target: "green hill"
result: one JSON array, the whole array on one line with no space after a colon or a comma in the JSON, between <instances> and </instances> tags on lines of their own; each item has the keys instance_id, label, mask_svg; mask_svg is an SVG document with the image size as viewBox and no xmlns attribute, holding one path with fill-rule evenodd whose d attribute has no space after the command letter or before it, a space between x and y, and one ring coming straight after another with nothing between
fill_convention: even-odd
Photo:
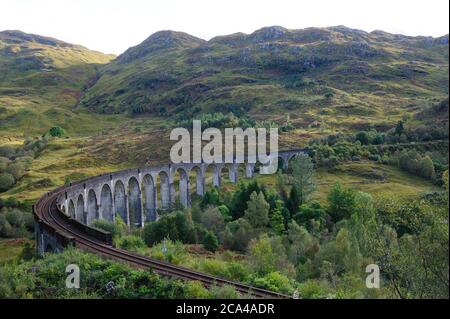
<instances>
[{"instance_id":1,"label":"green hill","mask_svg":"<svg viewBox=\"0 0 450 319\"><path fill-rule=\"evenodd\" d=\"M164 31L155 33L139 45L128 50L115 60L101 68L99 79L82 98L80 105L99 113L151 114L186 118L207 112L232 112L238 115L245 113L257 118L281 120L289 113L294 123L301 127L317 122L339 127L359 128L375 122L381 125L394 122L406 112L419 112L423 106L443 99L448 93L448 35L440 38L403 36L377 31L369 33L341 26L325 28L312 28L300 30L288 30L281 27L267 27L248 35L241 33L218 37L205 41L180 32Z\"/></svg>"},{"instance_id":2,"label":"green hill","mask_svg":"<svg viewBox=\"0 0 450 319\"><path fill-rule=\"evenodd\" d=\"M102 53L89 50L81 46L70 44L51 38L15 31L2 31L0 37L0 132L9 135L40 132L73 117L70 108L75 105L88 87L96 82L98 75L98 66L107 63L114 57Z\"/></svg>"}]
</instances>

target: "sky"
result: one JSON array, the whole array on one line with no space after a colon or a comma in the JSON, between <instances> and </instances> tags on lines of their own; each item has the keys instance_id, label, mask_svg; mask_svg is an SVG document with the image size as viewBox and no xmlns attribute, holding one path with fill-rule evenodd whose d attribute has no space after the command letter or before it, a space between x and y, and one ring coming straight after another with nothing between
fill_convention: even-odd
<instances>
[{"instance_id":1,"label":"sky","mask_svg":"<svg viewBox=\"0 0 450 319\"><path fill-rule=\"evenodd\" d=\"M182 31L207 40L215 36L241 32L250 33L265 26L279 25L291 29L299 29L309 27L321 27L341 25L366 31L380 30L408 35L441 36L449 33L449 0L273 0L129 0L0 0L0 30L17 30L56 38L71 43L77 44L106 53L120 54L130 47L140 43L153 33L162 30Z\"/></svg>"}]
</instances>

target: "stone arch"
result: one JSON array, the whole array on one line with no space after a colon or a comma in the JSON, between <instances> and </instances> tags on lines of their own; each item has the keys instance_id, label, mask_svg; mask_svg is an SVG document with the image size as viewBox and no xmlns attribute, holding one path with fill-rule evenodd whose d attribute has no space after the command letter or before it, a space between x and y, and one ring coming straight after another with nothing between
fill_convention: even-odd
<instances>
[{"instance_id":1,"label":"stone arch","mask_svg":"<svg viewBox=\"0 0 450 319\"><path fill-rule=\"evenodd\" d=\"M141 192L138 180L134 177L131 177L128 182L128 197L129 225L139 227L143 225L142 220L142 209Z\"/></svg>"},{"instance_id":2,"label":"stone arch","mask_svg":"<svg viewBox=\"0 0 450 319\"><path fill-rule=\"evenodd\" d=\"M180 203L185 206L189 206L190 199L189 180L189 176L185 169L184 169L180 167L176 170L174 175L179 177L178 180L178 192Z\"/></svg>"},{"instance_id":3,"label":"stone arch","mask_svg":"<svg viewBox=\"0 0 450 319\"><path fill-rule=\"evenodd\" d=\"M221 183L221 169L215 164L210 164L206 167L205 172L205 177L206 179L210 172L212 175L212 185L215 187L220 187Z\"/></svg>"},{"instance_id":4,"label":"stone arch","mask_svg":"<svg viewBox=\"0 0 450 319\"><path fill-rule=\"evenodd\" d=\"M162 171L158 173L160 188L160 193L159 191L160 199L160 205L157 205L163 209L168 208L169 208L170 204L170 182L168 174L164 171Z\"/></svg>"},{"instance_id":5,"label":"stone arch","mask_svg":"<svg viewBox=\"0 0 450 319\"><path fill-rule=\"evenodd\" d=\"M114 221L113 203L112 192L110 187L108 184L104 184L102 188L100 196L100 214L101 218L102 218L109 221Z\"/></svg>"},{"instance_id":6,"label":"stone arch","mask_svg":"<svg viewBox=\"0 0 450 319\"><path fill-rule=\"evenodd\" d=\"M153 178L149 173L143 177L142 184L143 202L144 210L144 214L148 221L155 221L157 216L156 217L157 201L157 197L155 185Z\"/></svg>"},{"instance_id":7,"label":"stone arch","mask_svg":"<svg viewBox=\"0 0 450 319\"><path fill-rule=\"evenodd\" d=\"M76 220L83 223L83 222L86 223L84 209L84 199L82 194L81 193L78 197L75 210L76 214Z\"/></svg>"},{"instance_id":8,"label":"stone arch","mask_svg":"<svg viewBox=\"0 0 450 319\"><path fill-rule=\"evenodd\" d=\"M221 179L222 181L225 180L228 182L232 183L236 183L238 179L239 171L238 173L239 168L239 164L235 163L228 163L224 165L221 170Z\"/></svg>"},{"instance_id":9,"label":"stone arch","mask_svg":"<svg viewBox=\"0 0 450 319\"><path fill-rule=\"evenodd\" d=\"M219 168L220 172L220 179L221 183L226 182L227 182L231 181L230 176L230 172L231 172L229 163L228 165L227 163L226 165L224 165Z\"/></svg>"},{"instance_id":10,"label":"stone arch","mask_svg":"<svg viewBox=\"0 0 450 319\"><path fill-rule=\"evenodd\" d=\"M192 167L189 173L190 181L190 185L196 185L195 188L195 193L200 196L203 196L205 191L205 178L202 170L200 166L196 166Z\"/></svg>"},{"instance_id":11,"label":"stone arch","mask_svg":"<svg viewBox=\"0 0 450 319\"><path fill-rule=\"evenodd\" d=\"M98 211L97 197L94 190L92 189L88 191L87 211L87 224L90 225L94 220L99 218Z\"/></svg>"},{"instance_id":12,"label":"stone arch","mask_svg":"<svg viewBox=\"0 0 450 319\"><path fill-rule=\"evenodd\" d=\"M75 219L76 217L75 206L73 201L71 200L69 200L68 209L68 213L71 218Z\"/></svg>"},{"instance_id":13,"label":"stone arch","mask_svg":"<svg viewBox=\"0 0 450 319\"><path fill-rule=\"evenodd\" d=\"M122 220L126 223L128 223L127 204L126 196L125 187L122 181L118 180L115 184L114 189L114 206L115 210L114 214L118 214Z\"/></svg>"}]
</instances>

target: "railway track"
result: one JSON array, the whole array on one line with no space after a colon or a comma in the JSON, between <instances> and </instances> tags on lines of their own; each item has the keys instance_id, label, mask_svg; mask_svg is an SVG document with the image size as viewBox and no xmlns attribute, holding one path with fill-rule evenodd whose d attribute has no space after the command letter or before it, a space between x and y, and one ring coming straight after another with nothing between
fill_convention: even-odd
<instances>
[{"instance_id":1,"label":"railway track","mask_svg":"<svg viewBox=\"0 0 450 319\"><path fill-rule=\"evenodd\" d=\"M268 298L272 299L289 298L289 296L239 283L199 272L165 262L140 255L121 249L116 248L101 241L81 231L68 222L62 215L63 214L57 207L56 202L58 195L64 191L62 187L44 196L36 203L34 210L37 218L54 230L64 234L68 237L72 238L75 246L81 250L93 253L105 258L127 263L132 266L143 269L151 269L162 276L186 280L193 280L201 282L206 287L229 285L233 287L242 295L257 298Z\"/></svg>"}]
</instances>

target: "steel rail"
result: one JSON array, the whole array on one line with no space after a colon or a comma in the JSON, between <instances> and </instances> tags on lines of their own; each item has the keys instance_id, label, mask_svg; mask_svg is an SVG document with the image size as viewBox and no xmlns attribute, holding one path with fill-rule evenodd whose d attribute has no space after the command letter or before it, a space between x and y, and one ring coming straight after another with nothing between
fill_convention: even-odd
<instances>
[{"instance_id":1,"label":"steel rail","mask_svg":"<svg viewBox=\"0 0 450 319\"><path fill-rule=\"evenodd\" d=\"M162 276L171 277L184 280L193 280L201 282L205 287L220 286L228 285L234 287L241 294L257 298L272 298L276 299L283 298L289 298L289 296L259 288L228 280L182 267L148 257L147 257L108 245L70 225L60 214L64 214L57 206L56 202L59 195L64 191L65 187L61 187L40 198L36 204L34 210L36 217L52 229L73 238L75 246L81 250L93 253L99 255L104 258L111 259L127 263L132 266L144 269L151 269Z\"/></svg>"}]
</instances>

